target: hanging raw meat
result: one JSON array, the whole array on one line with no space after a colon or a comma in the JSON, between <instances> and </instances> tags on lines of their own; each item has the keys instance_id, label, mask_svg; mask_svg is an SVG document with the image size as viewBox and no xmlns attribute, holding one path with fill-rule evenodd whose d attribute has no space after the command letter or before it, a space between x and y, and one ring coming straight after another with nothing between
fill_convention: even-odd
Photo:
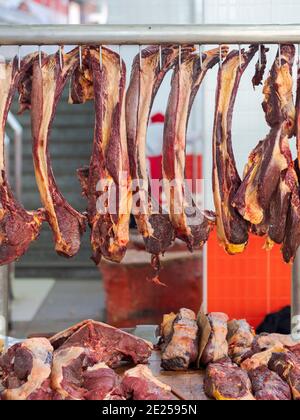
<instances>
[{"instance_id":1,"label":"hanging raw meat","mask_svg":"<svg viewBox=\"0 0 300 420\"><path fill-rule=\"evenodd\" d=\"M131 175L133 182L133 207L132 209L137 225L139 231L143 237L147 252L157 256L165 252L172 243L175 237L173 228L168 215L164 213L151 194L151 187L148 178L146 159L146 143L147 129L153 103L160 86L166 74L175 64L178 59L179 46L168 46L161 48L161 58L159 46L151 46L141 51L136 57L133 64L130 83L126 95L126 117L128 144L128 149ZM183 57L193 49L187 47L182 50Z\"/></svg>"},{"instance_id":2,"label":"hanging raw meat","mask_svg":"<svg viewBox=\"0 0 300 420\"><path fill-rule=\"evenodd\" d=\"M78 64L79 56L77 48L66 55L62 53L61 58L59 53L54 55L42 58L42 63L35 62L33 70L31 103L33 146L33 155L36 178L41 197L42 202L45 208L47 220L53 230L56 251L63 256L70 257L74 256L78 251L80 247L80 239L85 229L85 217L70 206L62 194L57 186L51 166L49 146L51 128L58 103L69 77L75 69Z\"/></svg>"},{"instance_id":3,"label":"hanging raw meat","mask_svg":"<svg viewBox=\"0 0 300 420\"><path fill-rule=\"evenodd\" d=\"M37 239L44 216L41 210L34 212L27 212L15 198L9 184L5 166L5 152L4 147L6 123L12 100L19 84L23 81L26 74L32 66L36 58L36 53L26 57L21 61L20 70L18 68L18 59L16 58L10 63L0 62L0 68L1 75L0 80L1 103L0 110L1 125L0 142L0 234L0 265L9 264L16 260L26 252L32 241Z\"/></svg>"},{"instance_id":4,"label":"hanging raw meat","mask_svg":"<svg viewBox=\"0 0 300 420\"><path fill-rule=\"evenodd\" d=\"M2 370L2 381L5 389L0 397L5 400L52 400L52 391L50 385L50 377L52 364L53 348L48 340L44 338L35 338L26 340L22 343L12 346L0 359L0 367Z\"/></svg>"},{"instance_id":5,"label":"hanging raw meat","mask_svg":"<svg viewBox=\"0 0 300 420\"><path fill-rule=\"evenodd\" d=\"M248 242L248 227L247 223L238 213L232 205L233 199L241 184L241 180L236 168L235 160L232 147L231 131L232 123L233 110L240 81L243 74L257 50L257 47L252 46L247 52L243 50L239 56L239 51L233 50L227 57L219 71L216 99L216 107L213 138L213 189L215 205L217 217L217 231L219 240L229 254L235 254L243 252Z\"/></svg>"},{"instance_id":6,"label":"hanging raw meat","mask_svg":"<svg viewBox=\"0 0 300 420\"><path fill-rule=\"evenodd\" d=\"M83 191L88 200L88 218L91 229L91 241L93 252L93 259L98 266L102 257L115 262L121 262L126 252L126 248L129 241L129 225L132 197L127 145L125 115L125 96L126 70L124 62L121 63L119 54L103 47L101 56L95 48L90 48L86 61L85 71L82 75L77 69L73 82L71 97L73 103L82 103L95 97L95 126L93 150L89 168L82 168L78 172Z\"/></svg>"},{"instance_id":7,"label":"hanging raw meat","mask_svg":"<svg viewBox=\"0 0 300 420\"><path fill-rule=\"evenodd\" d=\"M185 59L176 65L172 81L171 88L166 115L164 134L163 157L163 172L164 180L167 185L166 189L171 219L175 232L176 236L186 242L190 250L201 247L208 239L210 233L214 226L215 217L212 212L204 212L196 206L186 183L185 170L187 128L191 109L200 86L208 70L210 69L220 61L220 50L219 48L202 53L202 61L198 55L190 55ZM223 47L221 52L223 60L228 52L228 47Z\"/></svg>"},{"instance_id":8,"label":"hanging raw meat","mask_svg":"<svg viewBox=\"0 0 300 420\"><path fill-rule=\"evenodd\" d=\"M267 122L272 129L264 141L260 142L251 154L245 170L244 180L233 201L234 206L245 219L255 225L266 225L265 233L269 233L271 240L281 243L283 239L286 222L288 203L290 198L292 185L296 180L296 175L293 169L292 157L289 146L289 137L293 136L295 128L295 110L292 89L293 84L292 75L292 68L294 60L295 50L294 45L283 45L275 61L263 90L265 97L263 104Z\"/></svg>"}]
</instances>

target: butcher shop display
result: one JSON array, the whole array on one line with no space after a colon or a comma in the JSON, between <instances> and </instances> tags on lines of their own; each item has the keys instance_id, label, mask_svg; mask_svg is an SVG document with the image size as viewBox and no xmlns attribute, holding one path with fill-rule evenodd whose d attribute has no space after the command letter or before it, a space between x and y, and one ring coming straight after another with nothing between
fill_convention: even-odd
<instances>
[{"instance_id":1,"label":"butcher shop display","mask_svg":"<svg viewBox=\"0 0 300 420\"><path fill-rule=\"evenodd\" d=\"M246 320L230 320L225 313L196 314L187 308L181 308L178 313L165 314L157 333L159 337L156 345L127 332L100 322L87 320L73 326L49 338L39 337L26 339L4 350L0 358L0 395L2 400L170 400L187 399L189 395L195 400L213 399L220 400L300 400L300 346L295 343L290 336L275 334L266 334L256 335ZM203 327L205 317L211 327L209 335Z\"/></svg>"}]
</instances>

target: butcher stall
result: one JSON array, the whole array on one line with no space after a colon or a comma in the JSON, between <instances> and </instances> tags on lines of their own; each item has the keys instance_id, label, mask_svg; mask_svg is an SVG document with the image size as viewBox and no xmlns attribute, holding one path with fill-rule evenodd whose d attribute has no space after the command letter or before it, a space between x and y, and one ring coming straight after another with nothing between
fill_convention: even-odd
<instances>
[{"instance_id":1,"label":"butcher stall","mask_svg":"<svg viewBox=\"0 0 300 420\"><path fill-rule=\"evenodd\" d=\"M1 114L2 122L1 141L0 214L1 237L0 258L0 325L3 337L0 342L0 390L1 400L258 400L300 400L300 188L300 25L235 26L231 25L87 25L23 25L11 26L1 25L0 44L18 47L18 54L10 61L2 60L0 64ZM120 298L111 301L111 324L115 323L114 313L124 300L136 305L131 294L128 299L126 284L114 280L129 268L123 262L132 247L150 256L151 276L143 279L148 297L152 288L164 288L164 264L174 266L180 259L182 243L192 255L203 255L203 297L197 288L188 300L199 299L199 307L179 308L169 314L167 306L159 325L144 325L120 328L94 320L85 320L62 331L34 334L17 341L7 336L10 269L38 238L42 224L48 224L52 232L55 252L70 259L77 254L83 235L89 230L93 260L98 268L103 263L107 290ZM291 334L266 333L257 334L247 320L230 319L224 312L208 312L206 305L210 278L205 275L207 247L215 231L220 247L228 259L243 253L255 236L264 239L266 254L279 244L284 262L293 265L291 308ZM73 208L60 189L51 166L50 137L57 106L68 83L70 106L94 102L95 124L92 154L89 165L78 169L77 173L88 210L83 213ZM187 128L193 103L206 75L214 67L218 67L212 145L212 175L205 163L209 156L203 155L204 179L212 177L215 209L209 210L197 203L192 186L186 179ZM5 156L5 129L11 104L18 92L19 112L31 114L33 167L42 205L40 209L24 209L10 185ZM261 90L267 130L265 138L257 143L244 164L243 177L238 174L232 140L232 121L241 80L253 60L256 68L249 83ZM146 135L152 106L163 79L170 70L173 74L164 122L162 165L163 182L158 185L149 177L146 161ZM121 52L129 45L138 45L138 52L133 62L129 84L126 89L126 68ZM180 297L185 291L180 289L188 265L178 265L172 273ZM34 52L23 56L22 46L38 45ZM131 236L130 225L134 219L140 239ZM276 45L276 58L269 63L269 47ZM59 46L55 54L45 53L45 46ZM139 305L157 305L154 300L140 300ZM154 194L155 188L162 189L164 200ZM294 84L295 63L299 77ZM298 158L291 149L294 142ZM144 288L140 280L134 287ZM135 266L128 272L134 277Z\"/></svg>"}]
</instances>

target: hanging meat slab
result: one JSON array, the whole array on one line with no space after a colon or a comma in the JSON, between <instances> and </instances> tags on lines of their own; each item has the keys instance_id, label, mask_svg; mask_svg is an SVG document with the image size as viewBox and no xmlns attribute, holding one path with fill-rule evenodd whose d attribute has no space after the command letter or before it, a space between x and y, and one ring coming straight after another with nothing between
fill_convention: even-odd
<instances>
[{"instance_id":1,"label":"hanging meat slab","mask_svg":"<svg viewBox=\"0 0 300 420\"><path fill-rule=\"evenodd\" d=\"M218 400L255 400L252 391L251 382L247 373L236 365L229 359L226 358L215 363L212 363L207 367L204 385L206 395L210 398Z\"/></svg>"},{"instance_id":2,"label":"hanging meat slab","mask_svg":"<svg viewBox=\"0 0 300 420\"><path fill-rule=\"evenodd\" d=\"M252 384L252 389L256 400L271 401L280 401L291 400L292 398L290 389L287 383L282 380L280 376L268 369L266 366L263 366L249 372L249 376Z\"/></svg>"},{"instance_id":3,"label":"hanging meat slab","mask_svg":"<svg viewBox=\"0 0 300 420\"><path fill-rule=\"evenodd\" d=\"M228 356L228 345L227 341L228 327L227 328L228 316L223 313L210 313L207 317L211 327L211 331L209 339L207 344L202 354L201 359L201 363L205 366L209 364L225 358Z\"/></svg>"},{"instance_id":4,"label":"hanging meat slab","mask_svg":"<svg viewBox=\"0 0 300 420\"><path fill-rule=\"evenodd\" d=\"M86 61L83 74L77 69L72 83L71 98L73 103L82 103L94 97L95 107L95 129L92 155L89 168L83 168L78 171L79 178L83 189L83 194L88 198L88 219L91 230L91 241L93 252L93 259L98 266L102 257L115 262L120 262L124 258L129 240L129 224L132 199L130 174L127 144L125 114L125 94L126 70L124 62L121 63L119 55L108 49L102 47L101 58L98 50L91 48L84 61Z\"/></svg>"},{"instance_id":5,"label":"hanging meat slab","mask_svg":"<svg viewBox=\"0 0 300 420\"><path fill-rule=\"evenodd\" d=\"M217 217L217 231L219 240L229 254L235 254L243 252L248 242L248 224L238 213L232 205L233 200L241 184L241 180L237 170L232 145L232 133L231 135L233 110L241 78L243 74L257 50L257 47L252 46L247 52L244 49L239 55L239 51L233 50L219 69L216 99L216 106L213 136L213 189L214 199Z\"/></svg>"},{"instance_id":6,"label":"hanging meat slab","mask_svg":"<svg viewBox=\"0 0 300 420\"><path fill-rule=\"evenodd\" d=\"M185 59L176 65L173 76L167 110L164 132L163 155L163 173L167 194L171 220L177 237L186 242L190 250L201 247L208 239L210 233L214 226L215 218L214 213L204 212L196 206L188 187L185 174L186 146L186 139L188 123L191 111L196 95L207 72L220 61L220 50L218 48L206 52L202 54L202 61L198 55L190 55ZM228 52L228 47L224 46L221 51L222 60L225 58Z\"/></svg>"},{"instance_id":7,"label":"hanging meat slab","mask_svg":"<svg viewBox=\"0 0 300 420\"><path fill-rule=\"evenodd\" d=\"M282 45L281 50L281 59L277 56L263 90L265 98L263 104L267 122L271 128L270 132L264 141L260 142L251 154L245 170L245 176L242 184L233 200L233 205L246 220L255 225L265 224L271 226L270 232L270 239L276 242L281 242L286 223L287 211L287 204L289 200L291 176L296 180L293 168L292 156L289 145L289 139L295 132L295 109L293 101L293 91L292 68L294 60L295 50L294 45ZM286 170L287 178L281 173Z\"/></svg>"},{"instance_id":8,"label":"hanging meat slab","mask_svg":"<svg viewBox=\"0 0 300 420\"><path fill-rule=\"evenodd\" d=\"M35 338L26 340L22 343L12 346L0 359L0 367L3 373L3 377L2 381L4 385L5 389L0 397L5 400L51 400L53 394L50 384L50 380L53 352L53 348L48 340L43 338Z\"/></svg>"},{"instance_id":9,"label":"hanging meat slab","mask_svg":"<svg viewBox=\"0 0 300 420\"><path fill-rule=\"evenodd\" d=\"M198 355L198 343L199 339L198 334L198 329L195 312L182 308L176 316L175 314L175 319L170 313L169 318L172 324L167 326L166 319L161 329L161 341L162 359L161 366L166 370L174 371L187 370L191 365L195 363Z\"/></svg>"},{"instance_id":10,"label":"hanging meat slab","mask_svg":"<svg viewBox=\"0 0 300 420\"><path fill-rule=\"evenodd\" d=\"M32 241L36 240L39 234L44 215L42 210L31 212L26 211L14 196L9 183L5 165L5 128L9 110L15 93L19 84L23 82L27 72L31 70L37 54L32 54L25 57L20 64L20 71L18 68L18 59L16 58L10 63L0 62L0 68L1 75L0 80L0 89L1 93L0 106L1 129L0 138L0 222L0 265L10 264L18 259L26 252Z\"/></svg>"},{"instance_id":11,"label":"hanging meat slab","mask_svg":"<svg viewBox=\"0 0 300 420\"><path fill-rule=\"evenodd\" d=\"M164 253L168 249L175 239L174 230L168 216L160 207L152 195L147 171L146 154L146 146L147 130L149 119L154 101L160 86L169 70L173 68L178 58L178 54L179 50L178 46L167 46L160 49L158 46L151 46L141 51L135 58L133 63L130 82L126 96L126 117L129 157L131 174L133 182L133 204L132 211L135 217L138 229L144 239L146 251L157 256ZM192 50L192 47L187 47L183 49L183 57Z\"/></svg>"},{"instance_id":12,"label":"hanging meat slab","mask_svg":"<svg viewBox=\"0 0 300 420\"><path fill-rule=\"evenodd\" d=\"M54 235L55 248L58 253L66 257L72 257L79 251L80 245L80 239L85 229L85 216L76 211L66 200L57 186L51 166L49 146L51 128L58 103L69 77L75 69L78 64L79 56L77 48L66 55L62 53L61 58L59 53L43 58L41 63L35 62L33 70L31 103L33 146L33 155L36 178L42 202L45 208L47 220L51 227Z\"/></svg>"}]
</instances>

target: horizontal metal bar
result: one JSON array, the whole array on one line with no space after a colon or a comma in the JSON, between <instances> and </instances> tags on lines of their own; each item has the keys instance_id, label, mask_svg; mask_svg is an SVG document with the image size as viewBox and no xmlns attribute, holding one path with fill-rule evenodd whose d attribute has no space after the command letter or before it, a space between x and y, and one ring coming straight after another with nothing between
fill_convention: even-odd
<instances>
[{"instance_id":1,"label":"horizontal metal bar","mask_svg":"<svg viewBox=\"0 0 300 420\"><path fill-rule=\"evenodd\" d=\"M64 45L105 44L109 45L126 44L159 44L174 43L183 44L187 43L214 44L224 43L229 44L253 44L262 43L266 44L287 43L300 43L300 25L0 25L0 45Z\"/></svg>"}]
</instances>

